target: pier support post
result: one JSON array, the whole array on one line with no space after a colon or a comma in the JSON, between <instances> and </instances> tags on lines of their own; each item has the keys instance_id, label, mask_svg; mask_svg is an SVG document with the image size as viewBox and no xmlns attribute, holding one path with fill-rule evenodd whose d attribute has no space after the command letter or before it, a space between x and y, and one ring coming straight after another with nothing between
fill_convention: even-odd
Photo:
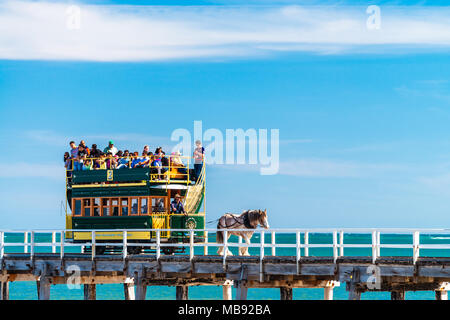
<instances>
[{"instance_id":1,"label":"pier support post","mask_svg":"<svg viewBox=\"0 0 450 320\"><path fill-rule=\"evenodd\" d=\"M141 269L139 271L135 271L134 282L136 290L135 291L135 296L136 300L144 300L146 299L147 285L144 278L144 271L145 270Z\"/></svg>"},{"instance_id":2,"label":"pier support post","mask_svg":"<svg viewBox=\"0 0 450 320\"><path fill-rule=\"evenodd\" d=\"M333 289L335 288L331 287L325 287L324 290L324 300L333 300Z\"/></svg>"},{"instance_id":3,"label":"pier support post","mask_svg":"<svg viewBox=\"0 0 450 320\"><path fill-rule=\"evenodd\" d=\"M136 300L145 300L146 298L147 287L145 283L142 281L140 281L140 282L136 284L136 292L135 294Z\"/></svg>"},{"instance_id":4,"label":"pier support post","mask_svg":"<svg viewBox=\"0 0 450 320\"><path fill-rule=\"evenodd\" d=\"M442 290L436 290L435 293L436 300L448 300L448 291Z\"/></svg>"},{"instance_id":5,"label":"pier support post","mask_svg":"<svg viewBox=\"0 0 450 320\"><path fill-rule=\"evenodd\" d=\"M405 300L405 291L401 290L395 290L391 291L391 300Z\"/></svg>"},{"instance_id":6,"label":"pier support post","mask_svg":"<svg viewBox=\"0 0 450 320\"><path fill-rule=\"evenodd\" d=\"M292 300L293 296L293 289L289 287L280 287L280 299L283 300Z\"/></svg>"},{"instance_id":7,"label":"pier support post","mask_svg":"<svg viewBox=\"0 0 450 320\"><path fill-rule=\"evenodd\" d=\"M354 268L351 275L351 281L346 283L346 288L348 292L349 290L349 300L360 300L361 298L361 290L358 290L357 285L360 281L360 273L359 269L355 268Z\"/></svg>"},{"instance_id":8,"label":"pier support post","mask_svg":"<svg viewBox=\"0 0 450 320\"><path fill-rule=\"evenodd\" d=\"M134 300L136 299L135 294L135 288L134 284L130 283L124 283L124 294L125 300Z\"/></svg>"},{"instance_id":9,"label":"pier support post","mask_svg":"<svg viewBox=\"0 0 450 320\"><path fill-rule=\"evenodd\" d=\"M41 277L37 282L38 300L50 300L50 283L49 279L45 277Z\"/></svg>"},{"instance_id":10,"label":"pier support post","mask_svg":"<svg viewBox=\"0 0 450 320\"><path fill-rule=\"evenodd\" d=\"M96 300L96 285L94 284L84 284L84 300Z\"/></svg>"},{"instance_id":11,"label":"pier support post","mask_svg":"<svg viewBox=\"0 0 450 320\"><path fill-rule=\"evenodd\" d=\"M248 288L246 284L246 281L235 281L235 283L234 285L236 289L236 300L247 300L247 296Z\"/></svg>"},{"instance_id":12,"label":"pier support post","mask_svg":"<svg viewBox=\"0 0 450 320\"><path fill-rule=\"evenodd\" d=\"M232 300L232 285L233 281L227 280L226 280L223 285L222 287L223 291L223 300Z\"/></svg>"},{"instance_id":13,"label":"pier support post","mask_svg":"<svg viewBox=\"0 0 450 320\"><path fill-rule=\"evenodd\" d=\"M188 300L188 286L176 286L176 300Z\"/></svg>"},{"instance_id":14,"label":"pier support post","mask_svg":"<svg viewBox=\"0 0 450 320\"><path fill-rule=\"evenodd\" d=\"M9 300L9 282L7 281L1 281L0 284L0 300Z\"/></svg>"}]
</instances>

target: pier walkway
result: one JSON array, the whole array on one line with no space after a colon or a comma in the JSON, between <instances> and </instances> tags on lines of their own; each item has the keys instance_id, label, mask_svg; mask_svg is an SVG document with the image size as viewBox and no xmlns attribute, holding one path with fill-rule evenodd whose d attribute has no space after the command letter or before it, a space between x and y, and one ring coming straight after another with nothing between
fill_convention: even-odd
<instances>
[{"instance_id":1,"label":"pier walkway","mask_svg":"<svg viewBox=\"0 0 450 320\"><path fill-rule=\"evenodd\" d=\"M280 299L292 300L293 288L324 288L324 299L333 299L333 288L344 283L349 293L349 299L356 300L361 298L361 294L368 291L390 291L392 299L404 299L406 291L433 290L438 300L446 300L450 279L450 229L424 229L420 230L404 229L282 229L256 230L252 243L248 245L232 238L223 244L214 243L216 229L200 230L205 233L206 242L197 243L194 236L199 230L144 230L154 232L156 242L144 244L127 241L128 235L137 230L82 230L91 237L83 244L64 241L67 230L0 230L0 265L1 299L9 299L9 283L15 281L36 281L39 299L50 299L50 287L57 284L84 285L85 299L96 299L96 284L115 283L123 284L125 299L145 299L147 286L176 286L176 299L188 299L189 286L212 285L223 287L223 299L230 300L232 289L236 290L235 299L246 299L248 288L280 288ZM187 235L183 244L165 243L161 238L161 232L182 231ZM120 240L115 243L102 243L99 239L102 232L114 232L120 234ZM185 247L185 252L171 255L163 253L168 247ZM220 245L228 249L235 255L218 256L216 252ZM249 246L250 256L238 256L238 247ZM115 248L114 253L96 254L99 247ZM129 254L131 247L144 247L143 254Z\"/></svg>"}]
</instances>

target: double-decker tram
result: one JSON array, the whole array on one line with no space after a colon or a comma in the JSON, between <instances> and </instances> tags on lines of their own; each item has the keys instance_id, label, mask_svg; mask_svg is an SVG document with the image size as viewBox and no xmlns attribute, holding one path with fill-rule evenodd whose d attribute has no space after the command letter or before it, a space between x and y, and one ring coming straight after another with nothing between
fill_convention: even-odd
<instances>
[{"instance_id":1,"label":"double-decker tram","mask_svg":"<svg viewBox=\"0 0 450 320\"><path fill-rule=\"evenodd\" d=\"M168 166L159 169L148 167L131 168L130 165L116 169L74 170L73 160L66 173L66 193L67 197L66 214L66 230L66 239L75 243L85 244L84 248L85 252L90 252L92 232L86 230L102 230L95 232L95 243L103 242L107 244L95 247L98 254L113 253L123 249L106 243L116 243L123 240L123 230L127 229L127 241L137 243L156 243L156 232L150 229L168 229L160 232L160 242L183 243L189 242L189 230L204 229L205 225L205 165L203 165L199 176L195 178L193 170L188 167L192 159L187 157L176 156L178 161L169 156ZM128 246L128 252L132 254L147 253L154 251L156 247L148 246ZM185 251L183 246L163 247L162 252L166 254ZM194 231L194 242L204 242L204 231ZM177 212L171 204L177 204L180 200L185 212ZM169 229L187 229L186 231L173 231Z\"/></svg>"}]
</instances>

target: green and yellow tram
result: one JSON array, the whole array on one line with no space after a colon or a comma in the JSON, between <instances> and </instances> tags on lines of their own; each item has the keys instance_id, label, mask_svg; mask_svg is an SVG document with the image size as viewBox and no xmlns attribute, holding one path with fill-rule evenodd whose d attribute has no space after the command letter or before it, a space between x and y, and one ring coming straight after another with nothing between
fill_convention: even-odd
<instances>
[{"instance_id":1,"label":"green and yellow tram","mask_svg":"<svg viewBox=\"0 0 450 320\"><path fill-rule=\"evenodd\" d=\"M71 231L66 232L66 239L75 243L91 243L92 233L82 230L103 230L95 232L95 242L116 243L122 240L123 232L116 229L127 230L127 241L137 243L151 243L156 241L156 233L150 229L167 229L160 232L160 242L184 243L189 241L189 230L205 228L205 165L203 165L199 178L193 177L193 170L189 168L189 158L185 158L187 165L183 168L176 166L171 167L171 161L168 168L163 168L164 173L156 173L152 167L90 170L67 170L66 193L67 197L66 216L66 229ZM176 196L180 196L186 213L179 213L171 212L171 203ZM152 251L152 246L131 246L127 249L134 254ZM113 246L96 246L97 253L113 252L117 249ZM164 247L163 253L183 252L184 246ZM194 234L194 242L204 242L204 233L197 230ZM173 231L169 229L188 229L185 231ZM90 251L90 246L86 245L85 250Z\"/></svg>"}]
</instances>

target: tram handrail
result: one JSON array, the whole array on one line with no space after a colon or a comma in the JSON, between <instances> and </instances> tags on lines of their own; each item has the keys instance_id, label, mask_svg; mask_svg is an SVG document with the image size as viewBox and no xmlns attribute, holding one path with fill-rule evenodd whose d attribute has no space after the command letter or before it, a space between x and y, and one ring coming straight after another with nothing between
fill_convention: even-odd
<instances>
[{"instance_id":1,"label":"tram handrail","mask_svg":"<svg viewBox=\"0 0 450 320\"><path fill-rule=\"evenodd\" d=\"M36 254L35 248L42 247L51 247L54 254L59 253L62 259L65 253L64 247L71 247L92 246L91 256L94 260L96 253L95 246L115 246L122 247L122 255L125 260L128 256L128 247L138 246L155 248L157 260L161 257L161 251L166 247L182 247L189 248L189 256L191 260L196 256L208 255L208 249L212 247L216 248L223 247L223 261L225 265L229 248L238 247L259 248L259 254L253 255L260 258L261 266L265 255L265 249L271 249L271 255L275 257L277 248L291 248L296 249L297 265L301 257L303 248L303 256L308 257L310 248L330 248L333 252L332 256L335 263L338 258L345 256L344 248L372 248L372 260L373 264L380 256L380 248L399 249L412 249L412 261L415 265L420 255L420 249L431 249L450 250L450 243L446 244L439 243L435 244L425 243L420 243L420 235L450 235L450 229L405 229L387 228L375 229L371 228L361 229L353 228L335 229L258 229L254 232L259 235L259 243L254 243L231 242L227 240L229 229L203 229L107 229L87 230L83 229L49 230L0 230L0 259L13 252L5 253L5 247L23 247L23 253L27 253L30 248L30 259L33 259ZM128 232L156 232L155 242L147 243L136 243L128 241ZM166 243L161 241L161 233L166 231L186 233L189 241L177 243ZM203 232L207 241L209 232L224 231L224 243L210 242L195 242L196 233ZM381 243L381 233L389 235L396 234L408 235L412 236L412 243ZM66 232L88 232L92 233L91 240L84 243L75 243L66 241L65 236ZM371 243L344 243L344 234L362 234L371 235ZM121 241L115 242L98 242L99 232L123 233ZM310 234L332 234L332 241L325 243L309 243ZM297 235L295 243L276 243L276 234L293 234ZM9 242L5 241L5 234L23 234L25 242ZM35 242L36 234L48 234L51 233L51 242L46 241ZM203 254L198 254L193 250L197 247L204 247ZM270 243L265 242L265 234L270 234ZM60 242L56 241L56 234L60 234ZM248 231L248 229L235 229L232 231Z\"/></svg>"},{"instance_id":2,"label":"tram handrail","mask_svg":"<svg viewBox=\"0 0 450 320\"><path fill-rule=\"evenodd\" d=\"M165 157L169 160L169 166L152 166L150 162L145 168L156 169L166 169L165 173L151 173L148 180L152 182L159 182L161 181L170 183L171 180L175 180L170 176L174 175L184 177L184 179L175 179L178 182L185 182L189 185L191 182L189 173L190 165L196 162L193 156L166 155ZM117 161L121 159L128 159L127 168L132 170L131 165L133 159L143 157L142 155L136 156L131 155L126 157L106 156L103 158L96 157L80 158L82 159L73 158L67 159L65 167L66 171L66 176L68 179L73 172L82 171L117 170L123 170L116 167L107 169L106 162L109 159L113 159ZM93 165L96 160L100 160L104 162L106 168L94 168L83 170L74 170L76 162L90 161ZM185 168L186 173L177 172L176 174L171 171L176 168ZM159 176L159 175L167 177L164 179L155 178L155 176ZM179 159L180 164L174 163L174 159ZM147 156L150 160L151 156Z\"/></svg>"}]
</instances>

